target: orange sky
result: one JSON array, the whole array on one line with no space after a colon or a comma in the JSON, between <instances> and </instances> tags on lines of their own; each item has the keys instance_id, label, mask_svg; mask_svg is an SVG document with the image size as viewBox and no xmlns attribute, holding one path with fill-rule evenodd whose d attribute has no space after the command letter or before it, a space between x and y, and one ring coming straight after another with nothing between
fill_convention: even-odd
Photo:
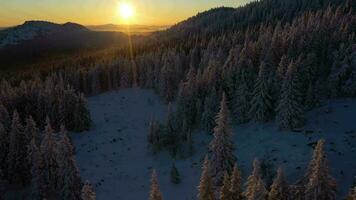
<instances>
[{"instance_id":1,"label":"orange sky","mask_svg":"<svg viewBox=\"0 0 356 200\"><path fill-rule=\"evenodd\" d=\"M238 7L252 0L0 0L0 27L9 26L21 24L25 21L30 20L43 20L60 23L64 23L69 21L87 25L107 24L109 23L116 24L126 23L118 13L118 5L124 1L132 4L135 10L135 15L129 22L133 24L152 25L169 25L174 24L207 9L221 6Z\"/></svg>"}]
</instances>

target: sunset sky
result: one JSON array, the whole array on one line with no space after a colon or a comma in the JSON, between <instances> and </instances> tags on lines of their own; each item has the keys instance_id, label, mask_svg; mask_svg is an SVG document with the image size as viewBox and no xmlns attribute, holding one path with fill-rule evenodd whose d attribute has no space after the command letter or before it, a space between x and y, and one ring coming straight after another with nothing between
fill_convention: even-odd
<instances>
[{"instance_id":1,"label":"sunset sky","mask_svg":"<svg viewBox=\"0 0 356 200\"><path fill-rule=\"evenodd\" d=\"M74 22L86 25L113 24L122 24L126 22L120 14L120 10L119 6L123 3L122 0L0 0L0 26L3 27L21 24L25 21L30 20L44 20L59 23ZM134 14L131 18L129 23L133 24L150 25L169 25L174 24L207 9L222 6L237 7L251 1L252 0L124 0L124 1L132 6Z\"/></svg>"}]
</instances>

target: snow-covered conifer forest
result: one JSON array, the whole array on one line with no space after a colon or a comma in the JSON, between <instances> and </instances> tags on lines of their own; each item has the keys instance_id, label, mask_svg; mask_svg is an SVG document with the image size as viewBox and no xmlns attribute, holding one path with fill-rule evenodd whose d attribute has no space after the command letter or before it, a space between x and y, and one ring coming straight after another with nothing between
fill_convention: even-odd
<instances>
[{"instance_id":1,"label":"snow-covered conifer forest","mask_svg":"<svg viewBox=\"0 0 356 200\"><path fill-rule=\"evenodd\" d=\"M356 200L356 55L356 2L352 0L259 0L238 8L217 8L200 13L163 31L132 39L132 46L122 45L68 56L64 59L53 60L11 70L0 70L0 199L133 200L332 200L340 199Z\"/></svg>"}]
</instances>

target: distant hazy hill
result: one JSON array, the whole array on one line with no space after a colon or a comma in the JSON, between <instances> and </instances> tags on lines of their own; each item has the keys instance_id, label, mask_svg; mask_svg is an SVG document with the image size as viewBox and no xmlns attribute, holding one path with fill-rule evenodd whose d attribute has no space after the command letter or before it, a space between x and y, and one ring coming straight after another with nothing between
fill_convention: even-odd
<instances>
[{"instance_id":1,"label":"distant hazy hill","mask_svg":"<svg viewBox=\"0 0 356 200\"><path fill-rule=\"evenodd\" d=\"M56 55L76 52L88 49L96 49L106 47L125 45L127 40L126 35L118 32L101 32L93 31L79 24L72 23L58 24L42 21L28 21L21 25L5 29L0 31L0 55L1 65L5 65L21 63L27 63L40 58L48 58L49 55Z\"/></svg>"},{"instance_id":2,"label":"distant hazy hill","mask_svg":"<svg viewBox=\"0 0 356 200\"><path fill-rule=\"evenodd\" d=\"M171 26L166 26L146 25L121 25L109 24L105 24L103 25L99 25L87 26L87 28L96 31L111 31L122 32L126 33L129 32L132 34L144 34L151 33L156 31L160 31L168 29Z\"/></svg>"}]
</instances>

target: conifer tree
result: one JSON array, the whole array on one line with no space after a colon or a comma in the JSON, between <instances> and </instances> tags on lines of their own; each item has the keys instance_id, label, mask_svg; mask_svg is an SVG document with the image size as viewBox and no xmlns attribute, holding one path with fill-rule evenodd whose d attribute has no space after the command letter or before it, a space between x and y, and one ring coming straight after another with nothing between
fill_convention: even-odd
<instances>
[{"instance_id":1,"label":"conifer tree","mask_svg":"<svg viewBox=\"0 0 356 200\"><path fill-rule=\"evenodd\" d=\"M11 126L11 122L10 115L8 111L4 105L0 102L0 121L3 125L6 131L10 131Z\"/></svg>"},{"instance_id":2,"label":"conifer tree","mask_svg":"<svg viewBox=\"0 0 356 200\"><path fill-rule=\"evenodd\" d=\"M356 200L356 186L352 188L348 196L347 200Z\"/></svg>"},{"instance_id":3,"label":"conifer tree","mask_svg":"<svg viewBox=\"0 0 356 200\"><path fill-rule=\"evenodd\" d=\"M5 171L7 171L8 170L7 165L7 161L9 146L9 134L1 122L0 123L0 170L4 171L3 172L3 175L6 176Z\"/></svg>"},{"instance_id":4,"label":"conifer tree","mask_svg":"<svg viewBox=\"0 0 356 200\"><path fill-rule=\"evenodd\" d=\"M153 169L151 180L151 188L150 193L149 200L163 200L163 198L159 188L157 177L156 171L154 170Z\"/></svg>"},{"instance_id":5,"label":"conifer tree","mask_svg":"<svg viewBox=\"0 0 356 200\"><path fill-rule=\"evenodd\" d=\"M238 164L235 164L233 170L231 177L231 186L230 190L232 198L232 200L242 200L243 198L242 181L241 173L238 168L237 165Z\"/></svg>"},{"instance_id":6,"label":"conifer tree","mask_svg":"<svg viewBox=\"0 0 356 200\"><path fill-rule=\"evenodd\" d=\"M24 129L21 122L18 112L14 111L12 122L11 129L9 136L9 144L8 165L9 181L12 183L23 184L27 184L29 173L28 175L27 154L27 149L26 138L24 134Z\"/></svg>"},{"instance_id":7,"label":"conifer tree","mask_svg":"<svg viewBox=\"0 0 356 200\"><path fill-rule=\"evenodd\" d=\"M90 128L91 122L90 114L87 108L85 97L84 97L82 93L77 100L75 107L74 116L74 120L75 126L74 130L79 132L87 130Z\"/></svg>"},{"instance_id":8,"label":"conifer tree","mask_svg":"<svg viewBox=\"0 0 356 200\"><path fill-rule=\"evenodd\" d=\"M228 173L226 171L224 174L224 178L222 187L220 189L220 200L232 200L232 194L230 190L231 186L230 177Z\"/></svg>"},{"instance_id":9,"label":"conifer tree","mask_svg":"<svg viewBox=\"0 0 356 200\"><path fill-rule=\"evenodd\" d=\"M30 143L32 139L35 139L37 145L41 140L42 139L36 124L32 117L30 117L26 119L26 123L24 131L24 134L26 138L26 143Z\"/></svg>"},{"instance_id":10,"label":"conifer tree","mask_svg":"<svg viewBox=\"0 0 356 200\"><path fill-rule=\"evenodd\" d=\"M329 172L328 161L324 149L325 140L321 139L318 142L313 153L312 159L310 162L306 177L307 182L305 186L305 200L314 200L318 199L329 200L336 200L336 182L331 176Z\"/></svg>"},{"instance_id":11,"label":"conifer tree","mask_svg":"<svg viewBox=\"0 0 356 200\"><path fill-rule=\"evenodd\" d=\"M201 123L202 128L207 131L212 132L215 125L216 125L214 120L217 112L218 112L218 97L216 89L215 90L215 86L211 91L209 95L205 98L204 105L204 110L202 114Z\"/></svg>"},{"instance_id":12,"label":"conifer tree","mask_svg":"<svg viewBox=\"0 0 356 200\"><path fill-rule=\"evenodd\" d=\"M277 176L274 180L269 193L268 196L268 200L288 200L289 195L288 190L288 184L286 180L285 179L282 168L279 168L277 172Z\"/></svg>"},{"instance_id":13,"label":"conifer tree","mask_svg":"<svg viewBox=\"0 0 356 200\"><path fill-rule=\"evenodd\" d=\"M291 62L288 68L287 74L283 84L282 89L281 95L277 109L276 123L280 129L291 129L300 127L304 122L304 111L303 106L301 100L302 97L300 89L300 83L298 78L297 69L298 66L293 62Z\"/></svg>"},{"instance_id":14,"label":"conifer tree","mask_svg":"<svg viewBox=\"0 0 356 200\"><path fill-rule=\"evenodd\" d=\"M232 139L232 134L229 126L230 120L229 115L229 111L227 106L226 97L224 93L221 103L220 110L216 118L216 123L217 125L214 130L214 137L209 146L211 153L211 165L212 175L214 182L214 186L221 186L223 181L225 171L231 173L236 159L233 153L234 146Z\"/></svg>"},{"instance_id":15,"label":"conifer tree","mask_svg":"<svg viewBox=\"0 0 356 200\"><path fill-rule=\"evenodd\" d=\"M174 162L172 165L170 174L171 178L171 182L175 184L179 184L181 181L180 175L177 168L176 167Z\"/></svg>"},{"instance_id":16,"label":"conifer tree","mask_svg":"<svg viewBox=\"0 0 356 200\"><path fill-rule=\"evenodd\" d=\"M247 186L245 193L244 191L244 196L245 196L247 200L265 200L265 197L266 199L268 193L265 187L265 185L262 179L261 174L261 168L260 163L256 158L253 163L253 171L251 175L249 176L246 184Z\"/></svg>"},{"instance_id":17,"label":"conifer tree","mask_svg":"<svg viewBox=\"0 0 356 200\"><path fill-rule=\"evenodd\" d=\"M81 199L84 200L96 200L96 195L91 185L87 180L83 187L81 193L82 191L81 195Z\"/></svg>"},{"instance_id":18,"label":"conifer tree","mask_svg":"<svg viewBox=\"0 0 356 200\"><path fill-rule=\"evenodd\" d=\"M44 136L43 140L42 140L40 148L42 160L43 162L43 178L44 184L46 187L43 191L50 192L54 191L56 190L58 174L58 164L57 162L58 148L50 122L48 117L47 116L46 122L46 126L43 134Z\"/></svg>"},{"instance_id":19,"label":"conifer tree","mask_svg":"<svg viewBox=\"0 0 356 200\"><path fill-rule=\"evenodd\" d=\"M30 143L28 149L28 160L31 164L31 199L42 199L44 194L43 193L43 187L44 189L43 183L42 170L41 172L42 164L41 155L36 143L35 139L33 138Z\"/></svg>"},{"instance_id":20,"label":"conifer tree","mask_svg":"<svg viewBox=\"0 0 356 200\"><path fill-rule=\"evenodd\" d=\"M238 82L234 97L235 97L234 103L234 112L238 123L243 123L247 122L249 118L250 100L250 94L248 86L246 74L246 70L242 70L239 81Z\"/></svg>"},{"instance_id":21,"label":"conifer tree","mask_svg":"<svg viewBox=\"0 0 356 200\"><path fill-rule=\"evenodd\" d=\"M213 185L210 168L210 162L207 156L206 155L203 165L202 170L202 174L200 180L200 182L198 188L198 200L215 200L215 196L214 192Z\"/></svg>"},{"instance_id":22,"label":"conifer tree","mask_svg":"<svg viewBox=\"0 0 356 200\"><path fill-rule=\"evenodd\" d=\"M272 79L270 74L271 74L268 68L268 65L263 62L262 62L260 66L259 76L258 77L255 84L254 90L252 96L250 114L251 118L256 121L261 122L265 122L271 119L273 112L272 86Z\"/></svg>"}]
</instances>

